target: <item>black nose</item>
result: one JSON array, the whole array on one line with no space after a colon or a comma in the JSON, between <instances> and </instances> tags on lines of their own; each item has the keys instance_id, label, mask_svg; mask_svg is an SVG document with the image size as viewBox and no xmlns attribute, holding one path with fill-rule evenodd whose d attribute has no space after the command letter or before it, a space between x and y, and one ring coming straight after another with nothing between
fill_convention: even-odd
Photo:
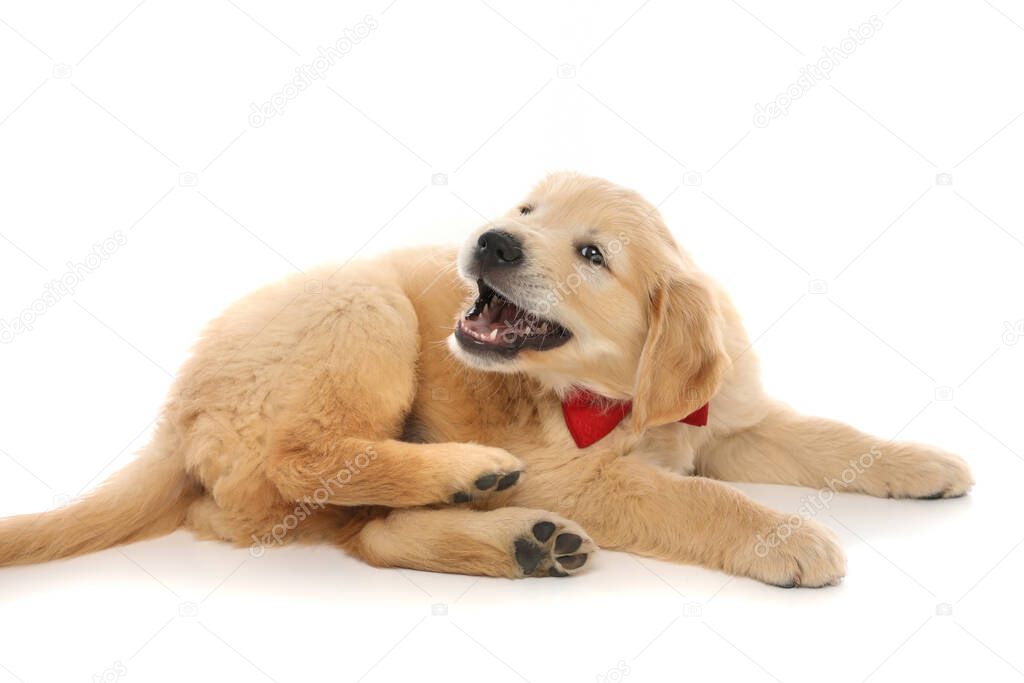
<instances>
[{"instance_id":1,"label":"black nose","mask_svg":"<svg viewBox=\"0 0 1024 683\"><path fill-rule=\"evenodd\" d=\"M479 237L477 245L477 257L484 266L511 266L520 263L523 258L522 245L515 237L507 233L495 230L489 230Z\"/></svg>"}]
</instances>

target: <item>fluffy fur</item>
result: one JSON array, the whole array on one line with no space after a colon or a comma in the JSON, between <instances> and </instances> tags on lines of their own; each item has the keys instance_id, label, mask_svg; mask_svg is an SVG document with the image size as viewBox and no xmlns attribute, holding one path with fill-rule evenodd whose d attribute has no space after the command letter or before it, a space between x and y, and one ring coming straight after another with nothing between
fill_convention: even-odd
<instances>
[{"instance_id":1,"label":"fluffy fur","mask_svg":"<svg viewBox=\"0 0 1024 683\"><path fill-rule=\"evenodd\" d=\"M925 498L961 496L972 486L970 471L960 459L930 446L887 442L828 420L800 416L764 395L747 336L729 299L678 247L655 208L635 193L598 179L559 173L546 179L518 206L470 236L460 254L444 248L408 250L337 269L326 268L267 287L238 302L208 327L172 389L152 442L138 460L90 495L61 510L0 520L0 564L32 563L79 554L187 527L200 536L262 549L290 541L331 542L372 564L505 577L564 575L580 571L598 546L711 567L782 586L834 584L845 574L845 558L830 531L811 520L794 520L755 502L717 479L793 484L881 496ZM498 359L464 350L452 337L453 324L474 296L479 267L474 256L478 235L495 226L521 241L526 259L501 285L522 307L558 321L574 334L565 346ZM576 448L563 423L559 398L578 385L612 399L632 399L634 411L611 434L587 449ZM710 400L709 426L692 428L676 421ZM599 268L580 258L579 244L599 244L607 263Z\"/></svg>"}]
</instances>

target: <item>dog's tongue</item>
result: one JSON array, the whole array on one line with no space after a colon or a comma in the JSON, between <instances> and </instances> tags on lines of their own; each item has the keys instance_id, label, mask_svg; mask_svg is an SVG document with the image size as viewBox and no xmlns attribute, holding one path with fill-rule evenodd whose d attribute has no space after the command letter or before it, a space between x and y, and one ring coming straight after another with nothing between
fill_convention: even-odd
<instances>
[{"instance_id":1,"label":"dog's tongue","mask_svg":"<svg viewBox=\"0 0 1024 683\"><path fill-rule=\"evenodd\" d=\"M512 327L514 322L520 311L515 305L496 297L481 311L477 318L468 318L463 320L463 329L469 329L486 338L490 341L501 342L501 336L508 328Z\"/></svg>"},{"instance_id":2,"label":"dog's tongue","mask_svg":"<svg viewBox=\"0 0 1024 683\"><path fill-rule=\"evenodd\" d=\"M509 327L514 326L516 321L520 316L520 310L516 305L506 301L502 301L496 313L496 321L501 323Z\"/></svg>"}]
</instances>

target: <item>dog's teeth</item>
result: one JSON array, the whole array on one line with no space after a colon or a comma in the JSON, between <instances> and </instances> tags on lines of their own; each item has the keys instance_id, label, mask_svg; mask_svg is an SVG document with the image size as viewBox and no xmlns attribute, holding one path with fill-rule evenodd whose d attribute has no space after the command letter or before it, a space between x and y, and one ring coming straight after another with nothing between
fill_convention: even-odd
<instances>
[{"instance_id":1,"label":"dog's teeth","mask_svg":"<svg viewBox=\"0 0 1024 683\"><path fill-rule=\"evenodd\" d=\"M494 328L489 336L489 340L493 341L495 340L498 334L498 332L497 328Z\"/></svg>"}]
</instances>

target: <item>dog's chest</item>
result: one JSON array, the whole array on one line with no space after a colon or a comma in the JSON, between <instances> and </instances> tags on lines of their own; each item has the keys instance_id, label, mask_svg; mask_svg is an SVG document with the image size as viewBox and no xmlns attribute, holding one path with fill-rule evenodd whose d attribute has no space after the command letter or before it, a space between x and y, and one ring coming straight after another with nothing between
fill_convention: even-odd
<instances>
[{"instance_id":1,"label":"dog's chest","mask_svg":"<svg viewBox=\"0 0 1024 683\"><path fill-rule=\"evenodd\" d=\"M424 377L406 422L403 437L409 441L430 442L473 442L512 450L525 447L534 448L560 445L562 437L553 427L550 403L533 395L515 382L506 378L482 376L471 371L463 371Z\"/></svg>"},{"instance_id":2,"label":"dog's chest","mask_svg":"<svg viewBox=\"0 0 1024 683\"><path fill-rule=\"evenodd\" d=\"M638 458L658 467L688 475L694 470L694 442L700 428L677 423L651 429L639 436L632 433L627 419L597 442L585 448L577 446L566 424L560 404L553 398L515 392L511 395L493 386L483 393L446 383L437 386L422 388L406 423L402 439L420 442L472 442L504 448L527 461L544 460L551 464L580 457L609 457L626 456Z\"/></svg>"}]
</instances>

